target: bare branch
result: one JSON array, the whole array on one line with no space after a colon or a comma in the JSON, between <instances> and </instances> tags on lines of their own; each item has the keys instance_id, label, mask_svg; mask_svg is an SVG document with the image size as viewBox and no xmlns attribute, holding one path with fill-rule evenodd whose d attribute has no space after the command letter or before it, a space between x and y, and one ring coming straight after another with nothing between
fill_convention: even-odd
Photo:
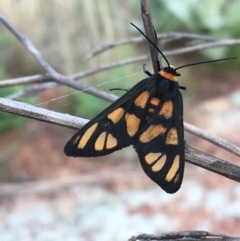
<instances>
[{"instance_id":1,"label":"bare branch","mask_svg":"<svg viewBox=\"0 0 240 241\"><path fill-rule=\"evenodd\" d=\"M64 86L64 84L70 87L75 89L82 90L81 84L72 84L73 79L74 80L78 80L82 78L90 76L100 72L104 71L121 66L143 61L148 59L149 57L145 55L143 56L139 56L124 60L122 60L115 62L111 64L105 64L99 65L88 70L73 74L67 77L70 81L67 84L63 83ZM43 74L38 74L40 75L36 75L25 77L19 78L0 81L0 87L5 87L18 85L23 84L30 84L38 82L46 82L53 81L53 77L52 79L49 75ZM88 86L87 89L91 88L93 87ZM56 87L56 84L53 86L52 87Z\"/></svg>"},{"instance_id":2,"label":"bare branch","mask_svg":"<svg viewBox=\"0 0 240 241\"><path fill-rule=\"evenodd\" d=\"M209 37L209 41L210 42L193 45L186 47L179 48L171 50L164 50L163 52L166 57L189 53L192 52L204 49L218 47L230 46L239 45L240 43L240 39L232 39L220 40L214 39L210 40L212 38L210 37ZM136 43L141 42L146 39L142 38L134 38L132 39L124 40L123 43L121 41L113 43L110 43L108 47L108 45L101 46L93 52L87 55L87 59L95 56L107 50L107 49L115 47L122 44L129 43L133 40L132 43ZM200 39L201 35L199 36L196 34L191 34L187 37L188 34L179 33L179 38L184 38L182 37L186 36L186 38L194 38L195 36ZM145 59L142 55L139 60L136 57L136 62L143 61L141 60L146 60L150 57L145 55ZM173 40L177 39L178 33L172 33L173 35ZM207 40L207 36L204 35L203 37L202 35L202 39L204 39L204 36ZM169 37L170 38L171 37L171 33L170 32ZM169 34L166 34L166 38L168 38L167 35ZM135 62L130 62L133 63Z\"/></svg>"},{"instance_id":3,"label":"bare branch","mask_svg":"<svg viewBox=\"0 0 240 241\"><path fill-rule=\"evenodd\" d=\"M51 88L58 86L58 84L54 82L50 82L48 83L36 85L31 86L27 87L20 91L10 95L6 97L6 98L14 100L17 100L21 98L28 98L34 96L35 96L43 91L44 91Z\"/></svg>"},{"instance_id":4,"label":"bare branch","mask_svg":"<svg viewBox=\"0 0 240 241\"><path fill-rule=\"evenodd\" d=\"M141 9L141 13L142 19L147 37L156 45L157 45L156 33L155 32L151 17L149 4L148 1L149 0L140 0ZM158 53L155 47L149 42L148 41L150 53L153 69L155 74L159 73L158 72L158 67L157 63L158 57ZM159 61L160 66L161 66L161 62Z\"/></svg>"},{"instance_id":5,"label":"bare branch","mask_svg":"<svg viewBox=\"0 0 240 241\"><path fill-rule=\"evenodd\" d=\"M175 55L184 54L200 50L210 48L220 47L227 46L239 45L240 43L240 39L228 39L226 40L221 40L214 42L205 43L192 46L180 48L178 49L164 51L165 56L171 56Z\"/></svg>"},{"instance_id":6,"label":"bare branch","mask_svg":"<svg viewBox=\"0 0 240 241\"><path fill-rule=\"evenodd\" d=\"M78 89L82 89L81 88L78 83L74 82L72 78L68 78L60 74L53 69L43 57L41 54L28 38L26 37L17 30L7 19L1 12L0 15L0 20L4 25L25 47L34 57L39 63L47 73L46 75L47 75L58 83L64 85Z\"/></svg>"},{"instance_id":7,"label":"bare branch","mask_svg":"<svg viewBox=\"0 0 240 241\"><path fill-rule=\"evenodd\" d=\"M185 121L184 123L184 129L190 133L191 133L210 142L238 156L240 156L240 148L237 146L226 141L221 138L211 134L210 133L203 130L187 123ZM240 173L239 174L240 176Z\"/></svg>"},{"instance_id":8,"label":"bare branch","mask_svg":"<svg viewBox=\"0 0 240 241\"><path fill-rule=\"evenodd\" d=\"M107 64L99 65L95 67L79 73L72 75L71 74L71 78L76 79L81 79L81 78L89 76L100 72L103 71L118 67L125 65L126 65L138 62L144 61L149 59L149 56L145 55L143 55L141 56L134 57L124 60L122 60L115 62L111 64Z\"/></svg>"},{"instance_id":9,"label":"bare branch","mask_svg":"<svg viewBox=\"0 0 240 241\"><path fill-rule=\"evenodd\" d=\"M62 84L80 91L83 91L92 95L103 99L109 101L115 101L117 97L116 96L104 91L95 88L83 83L79 83L74 81L63 81L63 84ZM57 83L44 83L46 84L30 86L19 92L8 96L7 98L16 100L22 97L27 97L34 96L47 89L49 89L57 86ZM40 81L41 77L45 78L44 75L37 75ZM50 81L53 79L47 76L45 81L49 80Z\"/></svg>"},{"instance_id":10,"label":"bare branch","mask_svg":"<svg viewBox=\"0 0 240 241\"><path fill-rule=\"evenodd\" d=\"M185 145L185 157L186 161L190 163L211 171L218 174L226 177L230 179L235 181L240 182L240 167L236 165L226 161L220 159L200 151L193 148L187 145Z\"/></svg>"},{"instance_id":11,"label":"bare branch","mask_svg":"<svg viewBox=\"0 0 240 241\"><path fill-rule=\"evenodd\" d=\"M136 240L143 241L154 241L158 240L171 241L180 241L184 240L189 241L199 241L203 240L214 241L235 241L239 240L239 237L232 237L222 234L209 232L205 231L196 230L193 230L189 231L172 232L164 233L160 234L162 235L142 234L133 237L128 240L131 241L138 241Z\"/></svg>"},{"instance_id":12,"label":"bare branch","mask_svg":"<svg viewBox=\"0 0 240 241\"><path fill-rule=\"evenodd\" d=\"M179 48L171 50L167 50L163 51L163 52L166 57L171 56L179 55L204 49L211 48L229 46L239 45L240 43L240 39L227 39L225 40L220 40L213 42L200 44L187 47ZM88 76L98 73L98 72L107 70L112 68L134 63L144 61L149 59L149 55L141 55L143 56L139 56L128 59L115 62L113 64L101 65L93 68L86 71L81 72L77 74L72 75L71 77L75 79L79 79Z\"/></svg>"},{"instance_id":13,"label":"bare branch","mask_svg":"<svg viewBox=\"0 0 240 241\"><path fill-rule=\"evenodd\" d=\"M32 76L24 77L13 79L11 79L0 81L0 87L6 87L20 85L31 84L35 83L39 83L49 81L49 77L48 77L44 75L34 75Z\"/></svg>"},{"instance_id":14,"label":"bare branch","mask_svg":"<svg viewBox=\"0 0 240 241\"><path fill-rule=\"evenodd\" d=\"M239 45L240 43L240 39L228 39L226 40L221 40L213 42L200 44L187 47L180 48L172 50L167 50L163 52L166 57L179 55L188 53L204 49L218 47L230 46ZM144 61L149 59L149 55L141 55L143 56L139 56L132 58L115 62L111 64L100 65L87 70L72 75L67 78L69 78L73 80L75 80L79 79L93 75L102 71L104 71L117 67L138 62ZM53 80L49 76L42 74L38 75L36 75L27 77L17 78L16 79L0 81L0 87L13 86L19 84L25 84L39 82L44 82ZM75 84L68 83L68 86L74 88ZM83 88L79 87L75 89L82 90L82 89Z\"/></svg>"},{"instance_id":15,"label":"bare branch","mask_svg":"<svg viewBox=\"0 0 240 241\"><path fill-rule=\"evenodd\" d=\"M19 32L7 19L1 12L0 14L0 20L7 29L23 44L34 57L39 63L43 68L44 70L50 74L55 75L56 73L56 72L47 62L43 57L41 54L35 47L30 40Z\"/></svg>"},{"instance_id":16,"label":"bare branch","mask_svg":"<svg viewBox=\"0 0 240 241\"><path fill-rule=\"evenodd\" d=\"M101 65L79 73L74 74L59 82L59 84L66 85L72 88L83 91L83 90L87 93L95 95L100 97L110 101L115 98L111 96L105 97L109 95L105 93L100 93L97 95L95 93L99 91L93 88L86 85L79 84L73 81L74 80L86 77L97 73L103 71L116 67L146 60L150 57L145 55L129 59L116 62L112 64ZM203 49L209 48L235 45L240 44L240 39L231 39L227 40L221 40L216 42L200 44L195 46L186 47L173 50L164 51L165 56L170 56L188 53ZM6 80L0 82L0 86L11 86L17 83L21 84L25 84L28 80L24 78L29 78L29 83L37 81L41 82L41 78L43 82L49 81L53 81L52 77L42 74L44 75L38 75L32 76L32 82L30 77L25 77L13 80ZM52 83L51 85L45 84L32 87L26 89L8 97L12 99L18 99L22 97L35 95L46 89L51 88L57 85Z\"/></svg>"},{"instance_id":17,"label":"bare branch","mask_svg":"<svg viewBox=\"0 0 240 241\"><path fill-rule=\"evenodd\" d=\"M76 129L80 129L88 120L81 118L76 117L66 114L59 113L36 107L23 103L3 98L0 98L0 110L3 111L35 119L46 122ZM240 167L202 152L196 150L186 145L186 159L188 162L212 171L233 180L240 182ZM213 136L215 140L218 138Z\"/></svg>"},{"instance_id":18,"label":"bare branch","mask_svg":"<svg viewBox=\"0 0 240 241\"><path fill-rule=\"evenodd\" d=\"M97 89L93 87L90 87L86 84L82 83L78 83L74 81L70 81L72 82L66 83L67 86L72 87L76 86L78 88L75 88L75 89L83 91L97 97L101 98L105 100L113 102L118 98L116 96L107 92Z\"/></svg>"},{"instance_id":19,"label":"bare branch","mask_svg":"<svg viewBox=\"0 0 240 241\"><path fill-rule=\"evenodd\" d=\"M220 40L213 42L211 42L185 47L172 50L167 50L163 51L166 57L180 55L180 54L184 54L200 50L210 48L220 47L238 45L240 44L240 39L229 39L225 40ZM149 55L142 55L144 56L140 56L129 59L116 62L112 64L98 66L89 70L82 72L79 73L72 76L75 79L83 78L83 77L98 73L98 72L106 70L112 68L132 63L144 61L149 59Z\"/></svg>"},{"instance_id":20,"label":"bare branch","mask_svg":"<svg viewBox=\"0 0 240 241\"><path fill-rule=\"evenodd\" d=\"M169 33L161 34L157 34L157 39L161 41L163 40L166 41L172 41L186 38L187 39L192 39L197 40L195 39L203 40L209 42L218 41L218 39L216 38L211 37L207 35L203 35L195 33L175 32L171 32ZM87 60L88 60L112 48L127 44L131 44L140 43L145 41L147 40L143 37L132 37L134 38L130 38L117 41L110 43L105 44L98 46L97 46L93 52L87 54L84 59Z\"/></svg>"},{"instance_id":21,"label":"bare branch","mask_svg":"<svg viewBox=\"0 0 240 241\"><path fill-rule=\"evenodd\" d=\"M139 62L147 59L146 55L133 58L116 62L112 64L100 65L82 72L77 73L70 76L69 77L70 79L75 80L83 78L97 73L103 71L116 67L136 62ZM67 86L93 95L101 98L108 101L113 101L117 98L113 95L95 88L90 86L86 84L69 81L65 83L65 81L61 84L63 85L67 85ZM9 96L6 98L14 99L16 100L22 97L27 97L34 96L47 89L52 88L57 86L57 83L48 83L44 84L36 85L34 86L25 88L24 90ZM34 75L33 78L33 82L37 79L41 80L41 78L43 82L49 81L52 81L53 79L46 75ZM8 86L12 86L16 84L18 81L19 85L23 79L23 83L25 78L21 78L13 80L10 84L10 80L1 81L0 83L3 82L3 86L7 83ZM31 77L25 77L29 79L29 83L31 83Z\"/></svg>"},{"instance_id":22,"label":"bare branch","mask_svg":"<svg viewBox=\"0 0 240 241\"><path fill-rule=\"evenodd\" d=\"M80 128L85 124L86 124L88 120L87 119L75 117L68 114L64 114L48 110L30 105L30 104L20 102L0 97L0 110L6 112L11 113L30 118L42 121L49 123L55 124L66 127L70 127L75 129L79 129Z\"/></svg>"}]
</instances>

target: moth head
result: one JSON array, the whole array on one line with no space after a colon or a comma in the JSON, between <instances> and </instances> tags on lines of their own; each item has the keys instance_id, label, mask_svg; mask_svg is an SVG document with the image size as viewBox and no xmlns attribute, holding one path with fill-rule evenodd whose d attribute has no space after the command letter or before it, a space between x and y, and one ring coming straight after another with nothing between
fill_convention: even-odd
<instances>
[{"instance_id":1,"label":"moth head","mask_svg":"<svg viewBox=\"0 0 240 241\"><path fill-rule=\"evenodd\" d=\"M177 81L177 77L176 79L177 76L181 76L180 73L177 72L174 66L170 65L168 67L164 67L159 73L161 76L170 81Z\"/></svg>"}]
</instances>

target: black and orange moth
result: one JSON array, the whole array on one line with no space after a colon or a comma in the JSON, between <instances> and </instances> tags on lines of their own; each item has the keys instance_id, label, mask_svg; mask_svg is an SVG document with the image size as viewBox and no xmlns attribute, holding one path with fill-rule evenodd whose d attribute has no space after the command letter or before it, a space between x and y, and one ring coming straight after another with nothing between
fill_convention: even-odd
<instances>
[{"instance_id":1,"label":"black and orange moth","mask_svg":"<svg viewBox=\"0 0 240 241\"><path fill-rule=\"evenodd\" d=\"M185 89L179 85L176 77L181 75L176 70L189 65L182 66L178 68L171 66L166 58L155 44L153 43L134 25L155 47L165 60L168 66L164 68L159 68L158 74L151 74L143 68L148 77L142 80L130 89L121 97L102 112L81 128L67 143L64 149L65 155L76 157L93 157L106 155L123 148L132 144L137 153L142 167L147 176L160 186L164 190L168 193L174 193L179 190L182 182L184 172L185 156L184 148L185 144L184 138L183 117L183 104L182 95L179 89ZM191 65L200 64L200 63L189 64Z\"/></svg>"}]
</instances>

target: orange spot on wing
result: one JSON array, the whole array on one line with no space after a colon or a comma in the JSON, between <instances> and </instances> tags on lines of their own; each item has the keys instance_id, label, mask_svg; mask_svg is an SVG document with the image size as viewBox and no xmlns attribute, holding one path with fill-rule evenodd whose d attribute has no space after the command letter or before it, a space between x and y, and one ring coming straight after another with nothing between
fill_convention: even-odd
<instances>
[{"instance_id":1,"label":"orange spot on wing","mask_svg":"<svg viewBox=\"0 0 240 241\"><path fill-rule=\"evenodd\" d=\"M173 109L173 102L169 100L165 102L162 107L161 112L160 110L159 114L162 115L167 119L171 118L172 117Z\"/></svg>"},{"instance_id":2,"label":"orange spot on wing","mask_svg":"<svg viewBox=\"0 0 240 241\"><path fill-rule=\"evenodd\" d=\"M129 136L133 137L137 132L138 131L141 120L135 115L133 114L126 113L125 118L127 126L127 131Z\"/></svg>"},{"instance_id":3,"label":"orange spot on wing","mask_svg":"<svg viewBox=\"0 0 240 241\"><path fill-rule=\"evenodd\" d=\"M117 146L117 139L114 137L113 136L110 132L107 137L106 148L109 149L113 148L113 147Z\"/></svg>"},{"instance_id":4,"label":"orange spot on wing","mask_svg":"<svg viewBox=\"0 0 240 241\"><path fill-rule=\"evenodd\" d=\"M144 143L151 141L151 140L160 135L165 133L166 132L166 128L162 125L161 124L159 125L152 125L148 127L148 129L143 132L140 137L140 141Z\"/></svg>"},{"instance_id":5,"label":"orange spot on wing","mask_svg":"<svg viewBox=\"0 0 240 241\"><path fill-rule=\"evenodd\" d=\"M95 150L100 151L102 151L104 148L106 138L107 132L102 132L97 139L95 143Z\"/></svg>"},{"instance_id":6,"label":"orange spot on wing","mask_svg":"<svg viewBox=\"0 0 240 241\"><path fill-rule=\"evenodd\" d=\"M98 125L98 123L95 123L95 124L88 128L82 136L82 137L78 145L79 150L80 149L83 149L86 145L92 135L96 129Z\"/></svg>"},{"instance_id":7,"label":"orange spot on wing","mask_svg":"<svg viewBox=\"0 0 240 241\"><path fill-rule=\"evenodd\" d=\"M116 109L109 114L107 116L108 120L109 119L115 124L121 119L124 113L124 109L122 108L118 108Z\"/></svg>"},{"instance_id":8,"label":"orange spot on wing","mask_svg":"<svg viewBox=\"0 0 240 241\"><path fill-rule=\"evenodd\" d=\"M179 169L180 163L180 156L178 155L176 155L174 159L173 163L167 174L165 178L165 180L169 182L173 180L173 178L175 183L178 179L174 179L174 178L176 175Z\"/></svg>"},{"instance_id":9,"label":"orange spot on wing","mask_svg":"<svg viewBox=\"0 0 240 241\"><path fill-rule=\"evenodd\" d=\"M140 106L141 108L145 108L147 101L149 97L149 92L147 91L142 92L135 100L134 103L136 106Z\"/></svg>"},{"instance_id":10,"label":"orange spot on wing","mask_svg":"<svg viewBox=\"0 0 240 241\"><path fill-rule=\"evenodd\" d=\"M165 143L168 145L178 145L178 136L177 129L175 128L171 128L167 133L166 139Z\"/></svg>"},{"instance_id":11,"label":"orange spot on wing","mask_svg":"<svg viewBox=\"0 0 240 241\"><path fill-rule=\"evenodd\" d=\"M153 172L157 172L161 170L164 166L166 162L167 158L167 157L168 156L165 155L161 156L161 158L152 166L152 170Z\"/></svg>"},{"instance_id":12,"label":"orange spot on wing","mask_svg":"<svg viewBox=\"0 0 240 241\"><path fill-rule=\"evenodd\" d=\"M156 153L152 152L149 153L145 156L145 160L149 165L156 161L162 154L161 152Z\"/></svg>"}]
</instances>

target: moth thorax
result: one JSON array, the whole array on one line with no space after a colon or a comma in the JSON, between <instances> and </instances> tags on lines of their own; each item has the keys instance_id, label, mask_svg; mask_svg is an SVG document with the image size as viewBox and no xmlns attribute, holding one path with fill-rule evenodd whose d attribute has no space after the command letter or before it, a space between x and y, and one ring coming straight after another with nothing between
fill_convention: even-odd
<instances>
[{"instance_id":1,"label":"moth thorax","mask_svg":"<svg viewBox=\"0 0 240 241\"><path fill-rule=\"evenodd\" d=\"M171 72L164 69L159 72L160 76L170 81L177 81L177 79L175 75Z\"/></svg>"}]
</instances>

